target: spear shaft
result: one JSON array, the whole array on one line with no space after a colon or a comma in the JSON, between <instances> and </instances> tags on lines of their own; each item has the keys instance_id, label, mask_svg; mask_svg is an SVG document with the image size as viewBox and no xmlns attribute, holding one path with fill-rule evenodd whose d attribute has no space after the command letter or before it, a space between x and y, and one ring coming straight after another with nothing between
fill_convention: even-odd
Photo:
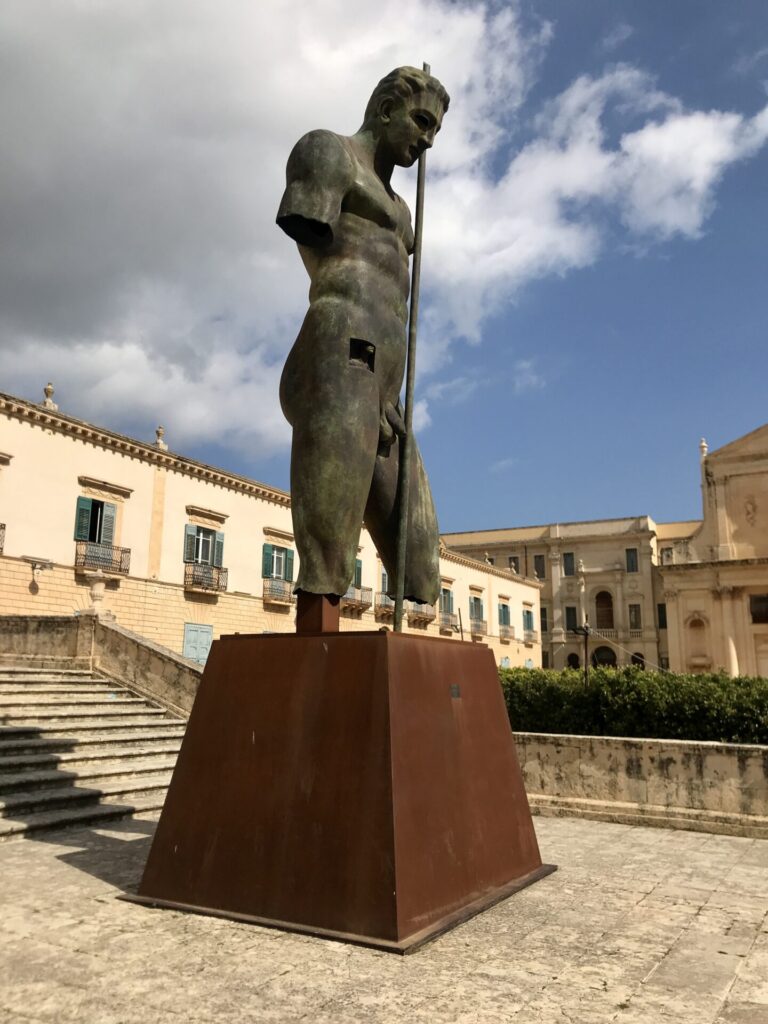
<instances>
[{"instance_id":1,"label":"spear shaft","mask_svg":"<svg viewBox=\"0 0 768 1024\"><path fill-rule=\"evenodd\" d=\"M426 150L420 154L418 161L417 189L414 230L414 241L407 351L405 404L404 415L404 434L399 440L398 516L397 547L396 591L394 615L394 631L402 631L405 579L412 452L412 435L413 403L421 263L422 233L426 159ZM424 73L431 74L430 64L423 63Z\"/></svg>"}]
</instances>

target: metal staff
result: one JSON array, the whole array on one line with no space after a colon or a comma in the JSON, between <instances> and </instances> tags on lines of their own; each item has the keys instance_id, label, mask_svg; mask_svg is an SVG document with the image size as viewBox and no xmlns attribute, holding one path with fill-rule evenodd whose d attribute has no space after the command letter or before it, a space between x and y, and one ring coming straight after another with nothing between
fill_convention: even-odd
<instances>
[{"instance_id":1,"label":"metal staff","mask_svg":"<svg viewBox=\"0 0 768 1024\"><path fill-rule=\"evenodd\" d=\"M422 228L425 180L426 151L422 151L418 160L417 190L414 232L414 242L408 335L405 403L404 416L404 433L399 440L400 452L398 488L398 514L396 591L394 615L394 631L402 631L409 505L413 395L415 376L415 364L421 261ZM423 66L424 73L431 74L430 65L425 62Z\"/></svg>"}]
</instances>

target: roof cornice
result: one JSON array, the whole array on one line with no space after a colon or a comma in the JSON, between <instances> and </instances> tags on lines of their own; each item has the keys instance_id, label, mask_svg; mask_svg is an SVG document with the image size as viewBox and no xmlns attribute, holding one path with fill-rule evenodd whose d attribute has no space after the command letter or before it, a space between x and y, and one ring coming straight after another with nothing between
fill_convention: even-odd
<instances>
[{"instance_id":1,"label":"roof cornice","mask_svg":"<svg viewBox=\"0 0 768 1024\"><path fill-rule=\"evenodd\" d=\"M500 568L483 561L472 558L446 546L441 539L439 554L441 558L472 569L480 570L508 581L522 583L543 590L544 583L539 580L518 575L507 569Z\"/></svg>"},{"instance_id":2,"label":"roof cornice","mask_svg":"<svg viewBox=\"0 0 768 1024\"><path fill-rule=\"evenodd\" d=\"M290 494L246 477L231 473L161 449L149 444L66 415L48 408L0 393L0 412L38 427L56 431L103 448L120 452L142 460L161 468L172 470L240 492L264 499L286 507L290 507Z\"/></svg>"}]
</instances>

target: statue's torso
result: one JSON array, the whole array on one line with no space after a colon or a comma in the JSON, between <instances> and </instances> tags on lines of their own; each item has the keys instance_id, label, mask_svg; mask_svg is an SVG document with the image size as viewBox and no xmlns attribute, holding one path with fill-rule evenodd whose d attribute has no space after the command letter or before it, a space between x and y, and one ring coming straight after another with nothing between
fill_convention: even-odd
<instances>
[{"instance_id":1,"label":"statue's torso","mask_svg":"<svg viewBox=\"0 0 768 1024\"><path fill-rule=\"evenodd\" d=\"M348 358L349 339L353 337L368 341L376 347L375 369L380 388L391 401L396 401L404 374L409 285L409 254L414 244L409 210L403 200L388 191L374 171L359 160L351 140L335 136L348 155L346 179L343 184L340 215L334 226L334 237L330 245L321 247L299 245L300 254L310 277L310 308L286 369L293 377L308 360L323 359L334 365L340 356Z\"/></svg>"}]
</instances>

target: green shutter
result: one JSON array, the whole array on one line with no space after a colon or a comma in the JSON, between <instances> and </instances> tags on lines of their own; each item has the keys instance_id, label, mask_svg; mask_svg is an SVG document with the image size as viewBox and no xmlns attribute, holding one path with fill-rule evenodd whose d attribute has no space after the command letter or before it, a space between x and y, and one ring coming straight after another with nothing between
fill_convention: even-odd
<instances>
[{"instance_id":1,"label":"green shutter","mask_svg":"<svg viewBox=\"0 0 768 1024\"><path fill-rule=\"evenodd\" d=\"M103 544L113 546L114 540L116 513L116 508L115 504L104 502L103 507L100 541Z\"/></svg>"},{"instance_id":2,"label":"green shutter","mask_svg":"<svg viewBox=\"0 0 768 1024\"><path fill-rule=\"evenodd\" d=\"M354 586L359 589L362 585L362 562L360 559L356 559L355 567L354 582Z\"/></svg>"},{"instance_id":3,"label":"green shutter","mask_svg":"<svg viewBox=\"0 0 768 1024\"><path fill-rule=\"evenodd\" d=\"M184 562L191 563L195 561L195 553L197 533L197 527L193 525L187 524L184 529Z\"/></svg>"},{"instance_id":4,"label":"green shutter","mask_svg":"<svg viewBox=\"0 0 768 1024\"><path fill-rule=\"evenodd\" d=\"M262 568L262 576L265 578L272 578L273 572L272 564L273 550L273 546L268 543L264 543L263 547Z\"/></svg>"},{"instance_id":5,"label":"green shutter","mask_svg":"<svg viewBox=\"0 0 768 1024\"><path fill-rule=\"evenodd\" d=\"M90 525L91 507L92 504L91 499L84 497L77 498L74 538L77 541L88 540L89 529Z\"/></svg>"},{"instance_id":6,"label":"green shutter","mask_svg":"<svg viewBox=\"0 0 768 1024\"><path fill-rule=\"evenodd\" d=\"M449 596L448 603L449 607L448 609L451 614L454 612L453 591L449 590L448 592Z\"/></svg>"},{"instance_id":7,"label":"green shutter","mask_svg":"<svg viewBox=\"0 0 768 1024\"><path fill-rule=\"evenodd\" d=\"M224 533L217 531L215 535L213 557L213 565L216 567L222 567L223 563Z\"/></svg>"},{"instance_id":8,"label":"green shutter","mask_svg":"<svg viewBox=\"0 0 768 1024\"><path fill-rule=\"evenodd\" d=\"M294 551L291 549L286 549L284 559L284 579L288 582L293 582L294 562Z\"/></svg>"}]
</instances>

